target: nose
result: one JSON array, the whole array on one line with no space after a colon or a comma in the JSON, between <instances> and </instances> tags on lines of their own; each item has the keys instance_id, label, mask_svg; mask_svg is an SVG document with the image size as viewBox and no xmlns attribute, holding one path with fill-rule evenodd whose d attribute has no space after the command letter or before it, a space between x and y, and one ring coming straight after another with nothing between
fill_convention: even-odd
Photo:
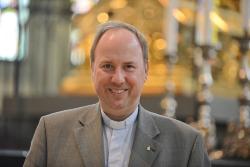
<instances>
[{"instance_id":1,"label":"nose","mask_svg":"<svg viewBox=\"0 0 250 167\"><path fill-rule=\"evenodd\" d=\"M125 79L125 76L124 71L118 68L117 68L113 74L112 77L111 81L113 81L111 82L117 85L120 85L124 83Z\"/></svg>"}]
</instances>

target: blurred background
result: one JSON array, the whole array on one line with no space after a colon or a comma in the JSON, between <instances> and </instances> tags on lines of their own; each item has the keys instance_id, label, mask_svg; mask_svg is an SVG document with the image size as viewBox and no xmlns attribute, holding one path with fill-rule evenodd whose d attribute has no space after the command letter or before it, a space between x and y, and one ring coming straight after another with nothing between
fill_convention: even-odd
<instances>
[{"instance_id":1,"label":"blurred background","mask_svg":"<svg viewBox=\"0 0 250 167\"><path fill-rule=\"evenodd\" d=\"M29 148L32 137L40 117L43 115L62 110L81 106L98 102L90 79L90 49L95 32L99 24L112 20L124 21L135 26L144 33L149 45L149 76L144 88L141 102L143 106L153 112L178 119L191 125L198 129L203 135L213 166L250 166L250 64L249 60L250 38L250 0L245 0L0 0L0 166L21 166Z\"/></svg>"}]
</instances>

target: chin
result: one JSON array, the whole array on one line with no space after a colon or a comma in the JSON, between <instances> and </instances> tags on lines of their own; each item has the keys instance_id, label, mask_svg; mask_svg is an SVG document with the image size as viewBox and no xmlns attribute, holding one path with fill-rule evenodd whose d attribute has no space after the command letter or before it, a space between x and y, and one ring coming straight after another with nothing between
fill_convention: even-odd
<instances>
[{"instance_id":1,"label":"chin","mask_svg":"<svg viewBox=\"0 0 250 167\"><path fill-rule=\"evenodd\" d=\"M121 104L114 104L116 105L112 105L111 108L116 109L121 109L125 108L125 105Z\"/></svg>"}]
</instances>

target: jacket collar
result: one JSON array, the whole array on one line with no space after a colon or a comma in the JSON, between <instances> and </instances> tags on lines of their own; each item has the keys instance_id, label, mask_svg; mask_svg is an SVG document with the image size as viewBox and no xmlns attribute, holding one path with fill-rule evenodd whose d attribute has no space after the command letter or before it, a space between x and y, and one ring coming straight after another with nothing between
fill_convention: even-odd
<instances>
[{"instance_id":1,"label":"jacket collar","mask_svg":"<svg viewBox=\"0 0 250 167\"><path fill-rule=\"evenodd\" d=\"M75 135L79 150L83 159L85 166L92 166L99 167L104 166L104 152L102 132L102 123L101 116L99 108L99 102L98 104L93 105L87 109L88 111L83 112L82 116L79 117L79 126L75 130ZM140 104L139 109L137 124L134 141L131 152L129 166L151 166L153 162L159 153L161 148L160 144L155 140L160 133L160 132L157 126L150 113L144 109Z\"/></svg>"},{"instance_id":2,"label":"jacket collar","mask_svg":"<svg viewBox=\"0 0 250 167\"><path fill-rule=\"evenodd\" d=\"M82 116L79 117L79 126L74 130L75 134L76 141L81 155L83 160L84 166L92 166L99 167L104 166L104 152L102 134L102 126L101 115L99 110L99 106L100 105L96 104L91 106L87 109L88 111L83 112Z\"/></svg>"},{"instance_id":3,"label":"jacket collar","mask_svg":"<svg viewBox=\"0 0 250 167\"><path fill-rule=\"evenodd\" d=\"M139 111L137 127L136 129L134 142L133 145L130 158L129 166L151 166L153 162L159 153L161 148L160 144L156 141L157 136L161 133L160 132L157 126L150 113L144 109L140 104L139 107Z\"/></svg>"}]
</instances>

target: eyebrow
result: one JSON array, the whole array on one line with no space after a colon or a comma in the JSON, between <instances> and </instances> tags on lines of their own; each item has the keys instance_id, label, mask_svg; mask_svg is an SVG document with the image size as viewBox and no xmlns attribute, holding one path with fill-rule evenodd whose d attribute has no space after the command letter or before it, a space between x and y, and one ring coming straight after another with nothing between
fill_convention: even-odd
<instances>
[{"instance_id":1,"label":"eyebrow","mask_svg":"<svg viewBox=\"0 0 250 167\"><path fill-rule=\"evenodd\" d=\"M112 63L112 61L108 60L103 60L99 62L102 64L105 63Z\"/></svg>"},{"instance_id":2,"label":"eyebrow","mask_svg":"<svg viewBox=\"0 0 250 167\"><path fill-rule=\"evenodd\" d=\"M114 62L108 59L104 60L106 59L102 60L101 59L100 63L112 63ZM121 63L123 64L136 64L138 62L136 61L128 61L126 62Z\"/></svg>"},{"instance_id":3,"label":"eyebrow","mask_svg":"<svg viewBox=\"0 0 250 167\"><path fill-rule=\"evenodd\" d=\"M130 62L126 62L123 64L136 64L136 62L132 61L128 61Z\"/></svg>"}]
</instances>

